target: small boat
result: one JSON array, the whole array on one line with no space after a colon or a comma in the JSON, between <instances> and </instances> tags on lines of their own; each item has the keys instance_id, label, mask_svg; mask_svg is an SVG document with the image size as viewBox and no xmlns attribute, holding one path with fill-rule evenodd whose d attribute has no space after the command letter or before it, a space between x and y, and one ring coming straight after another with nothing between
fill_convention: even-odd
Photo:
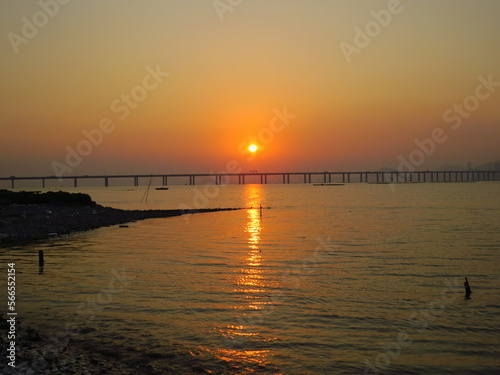
<instances>
[{"instance_id":1,"label":"small boat","mask_svg":"<svg viewBox=\"0 0 500 375\"><path fill-rule=\"evenodd\" d=\"M167 187L157 187L156 190L169 190L169 188Z\"/></svg>"},{"instance_id":2,"label":"small boat","mask_svg":"<svg viewBox=\"0 0 500 375\"><path fill-rule=\"evenodd\" d=\"M313 184L313 186L343 186L346 184L342 183L323 183L319 184Z\"/></svg>"}]
</instances>

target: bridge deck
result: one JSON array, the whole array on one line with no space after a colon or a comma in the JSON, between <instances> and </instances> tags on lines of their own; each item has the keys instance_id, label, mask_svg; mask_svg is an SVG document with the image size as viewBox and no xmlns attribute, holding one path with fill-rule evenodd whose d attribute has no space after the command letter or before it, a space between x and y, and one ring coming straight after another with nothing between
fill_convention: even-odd
<instances>
[{"instance_id":1,"label":"bridge deck","mask_svg":"<svg viewBox=\"0 0 500 375\"><path fill-rule=\"evenodd\" d=\"M254 183L267 184L274 176L274 180L287 185L292 182L310 184L315 176L314 182L330 183L334 182L351 183L376 183L380 184L436 182L465 182L488 181L499 181L500 171L424 171L402 172L395 171L383 172L328 172L270 172L222 173L172 174L106 175L53 176L46 176L0 177L0 181L10 181L13 189L16 181L41 181L43 188L47 181L54 180L61 182L65 180L73 180L73 185L77 188L79 180L100 179L104 181L104 186L109 186L110 179L132 179L133 186L139 186L140 179L161 178L163 185L168 185L169 179L182 179L190 185L196 185L196 180L204 179L206 184L214 184L219 185L232 183L245 184L250 180ZM296 176L301 176L298 180ZM296 177L292 181L291 177Z\"/></svg>"}]
</instances>

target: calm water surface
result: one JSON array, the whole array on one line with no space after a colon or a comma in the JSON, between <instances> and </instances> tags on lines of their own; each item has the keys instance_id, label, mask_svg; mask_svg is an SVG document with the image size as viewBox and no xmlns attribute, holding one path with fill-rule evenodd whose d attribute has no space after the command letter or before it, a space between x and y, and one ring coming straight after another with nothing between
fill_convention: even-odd
<instances>
[{"instance_id":1,"label":"calm water surface","mask_svg":"<svg viewBox=\"0 0 500 375\"><path fill-rule=\"evenodd\" d=\"M160 373L265 374L358 374L379 372L390 374L500 374L500 183L485 183L411 184L397 186L394 193L385 185L356 184L337 187L317 187L302 185L246 185L195 191L190 187L173 187L168 191L150 191L147 204L139 203L146 188L90 188L77 191L89 192L98 203L119 208L170 208L202 206L211 207L246 207L239 211L193 215L131 223L128 228L109 227L59 238L42 244L0 250L1 263L17 262L19 314L48 330L64 332L67 326L79 332L74 339L97 350L143 367L149 364ZM46 260L43 274L39 274L36 252L43 248ZM473 293L471 299L464 299L463 276L469 277ZM260 204L271 209L258 210Z\"/></svg>"}]
</instances>

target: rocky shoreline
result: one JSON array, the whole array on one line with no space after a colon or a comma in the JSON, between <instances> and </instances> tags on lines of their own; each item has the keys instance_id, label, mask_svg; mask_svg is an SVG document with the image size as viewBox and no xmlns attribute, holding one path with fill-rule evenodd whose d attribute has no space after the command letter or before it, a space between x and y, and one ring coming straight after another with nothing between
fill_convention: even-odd
<instances>
[{"instance_id":1,"label":"rocky shoreline","mask_svg":"<svg viewBox=\"0 0 500 375\"><path fill-rule=\"evenodd\" d=\"M134 347L107 347L91 339L86 338L87 333L95 331L91 328L86 328L75 334L64 332L56 333L45 326L31 325L25 320L16 320L15 357L14 367L9 365L11 344L6 335L0 336L0 350L3 354L4 360L0 364L0 374L11 375L62 375L66 374L81 375L153 375L176 374L190 375L239 373L243 368L227 362L226 360L216 357L201 348L185 347L181 344L175 344L169 343L162 345L152 342L150 348L140 352ZM0 321L0 332L7 332L9 328L7 321L9 317L4 314Z\"/></svg>"},{"instance_id":2,"label":"rocky shoreline","mask_svg":"<svg viewBox=\"0 0 500 375\"><path fill-rule=\"evenodd\" d=\"M15 343L15 368L6 363L0 366L0 373L7 375L35 375L64 374L85 375L102 374L113 375L156 374L148 369L132 369L125 364L118 361L90 351L77 347L65 337L55 340L48 335L28 326L24 328L24 322L17 321L17 329ZM0 342L1 352L5 353L4 358L8 355L10 342L2 335ZM7 331L6 317L2 317L0 328L3 333Z\"/></svg>"},{"instance_id":3,"label":"rocky shoreline","mask_svg":"<svg viewBox=\"0 0 500 375\"><path fill-rule=\"evenodd\" d=\"M163 218L198 213L237 210L237 208L200 209L196 210L123 210L97 205L87 194L74 194L61 192L55 193L50 192L44 194L25 192L16 193L5 190L0 190L0 244L14 244L45 239L56 236L81 231L86 231L102 227L123 224L130 222L152 218Z\"/></svg>"}]
</instances>

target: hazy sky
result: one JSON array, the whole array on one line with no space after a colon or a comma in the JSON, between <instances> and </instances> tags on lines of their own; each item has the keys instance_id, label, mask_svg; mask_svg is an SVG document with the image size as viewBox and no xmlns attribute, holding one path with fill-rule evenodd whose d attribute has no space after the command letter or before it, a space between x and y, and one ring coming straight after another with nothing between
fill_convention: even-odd
<instances>
[{"instance_id":1,"label":"hazy sky","mask_svg":"<svg viewBox=\"0 0 500 375\"><path fill-rule=\"evenodd\" d=\"M374 170L384 166L396 168L403 158L410 160L420 169L431 169L444 164L478 164L499 159L500 115L500 11L499 0L392 0L388 1L322 0L47 0L40 1L2 0L0 4L1 43L0 154L0 176L55 175L54 165L64 169L64 174L195 172L223 171L230 160L236 160L244 170L274 171L329 170ZM252 159L241 151L252 137L261 148ZM425 143L427 154L419 153L416 141L434 136L436 141ZM84 133L95 136L91 145Z\"/></svg>"}]
</instances>

